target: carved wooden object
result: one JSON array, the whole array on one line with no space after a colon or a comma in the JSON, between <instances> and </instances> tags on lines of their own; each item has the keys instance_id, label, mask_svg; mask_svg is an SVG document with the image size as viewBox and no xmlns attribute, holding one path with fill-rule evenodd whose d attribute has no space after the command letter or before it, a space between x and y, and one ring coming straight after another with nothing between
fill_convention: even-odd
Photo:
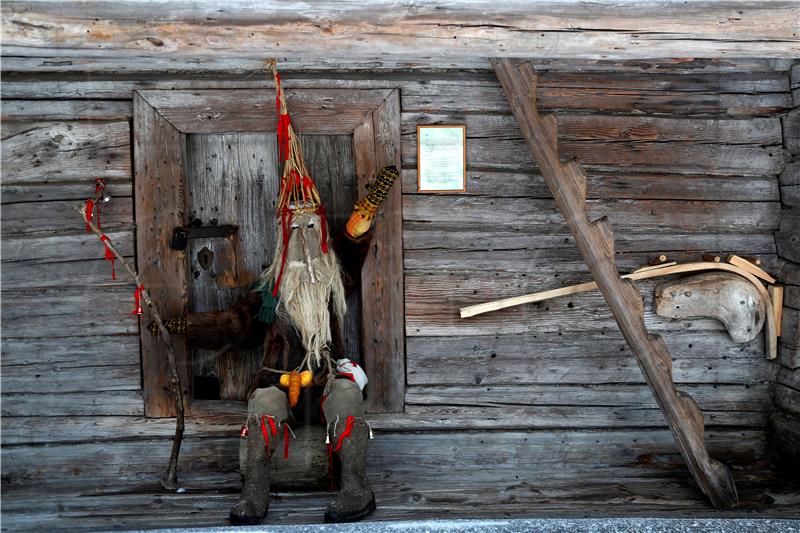
<instances>
[{"instance_id":1,"label":"carved wooden object","mask_svg":"<svg viewBox=\"0 0 800 533\"><path fill-rule=\"evenodd\" d=\"M531 152L600 290L608 304L649 385L669 425L678 446L699 486L717 508L730 508L737 503L737 492L730 472L723 464L711 458L705 448L703 418L695 402L687 395L676 390L671 375L671 357L664 342L659 336L649 334L644 323L642 298L632 281L621 279L615 267L613 235L605 219L589 221L586 208L586 177L580 164L575 159L562 163L558 158L555 116L540 116L535 104L536 76L530 64L524 63L518 67L509 59L492 59L493 66Z\"/></svg>"},{"instance_id":2,"label":"carved wooden object","mask_svg":"<svg viewBox=\"0 0 800 533\"><path fill-rule=\"evenodd\" d=\"M735 274L723 272L711 272L671 281L660 286L655 290L654 308L656 313L661 316L674 319L683 319L699 317L710 317L721 321L725 326L731 339L737 343L748 343L756 337L764 324L767 305L771 305L761 294L754 285L742 277Z\"/></svg>"}]
</instances>

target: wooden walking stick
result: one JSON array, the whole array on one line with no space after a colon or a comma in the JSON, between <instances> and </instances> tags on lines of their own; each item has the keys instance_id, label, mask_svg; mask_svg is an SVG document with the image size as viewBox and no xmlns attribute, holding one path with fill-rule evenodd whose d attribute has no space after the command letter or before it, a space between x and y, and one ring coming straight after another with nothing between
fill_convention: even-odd
<instances>
[{"instance_id":1,"label":"wooden walking stick","mask_svg":"<svg viewBox=\"0 0 800 533\"><path fill-rule=\"evenodd\" d=\"M112 275L116 276L113 269L113 261L118 260L136 285L136 296L137 308L133 314L141 314L139 303L140 296L153 315L154 320L164 344L164 350L167 361L169 374L175 398L176 416L176 426L171 453L165 477L160 480L162 486L167 489L174 490L178 488L177 473L177 466L185 425L183 389L177 369L176 359L170 334L163 322L157 308L145 286L141 282L138 273L122 255L114 245L112 241L104 234L95 222L95 215L94 211L100 200L104 195L105 183L101 180L97 180L95 196L84 203L76 205L75 209L85 221L88 229L97 235L104 244L106 252L106 258L112 260Z\"/></svg>"},{"instance_id":2,"label":"wooden walking stick","mask_svg":"<svg viewBox=\"0 0 800 533\"><path fill-rule=\"evenodd\" d=\"M575 160L560 162L557 148L557 121L553 115L541 116L536 107L536 75L531 65L526 63L516 66L510 59L493 59L492 64L530 150L554 198L599 289L603 295L636 359L668 423L677 444L696 482L717 508L729 508L737 504L737 494L731 473L723 464L710 458L704 443L704 424L702 415L696 403L687 395L676 390L672 380L671 357L664 342L659 336L649 334L645 326L642 298L632 281L620 278L615 266L613 235L604 217L593 222L588 219L586 207L586 179L582 166Z\"/></svg>"}]
</instances>

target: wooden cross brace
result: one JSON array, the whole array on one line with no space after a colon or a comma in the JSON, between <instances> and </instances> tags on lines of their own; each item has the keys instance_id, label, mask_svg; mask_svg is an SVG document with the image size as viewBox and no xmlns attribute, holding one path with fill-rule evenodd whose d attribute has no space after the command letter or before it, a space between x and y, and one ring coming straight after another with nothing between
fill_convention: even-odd
<instances>
[{"instance_id":1,"label":"wooden cross brace","mask_svg":"<svg viewBox=\"0 0 800 533\"><path fill-rule=\"evenodd\" d=\"M644 311L641 295L632 281L621 278L615 266L613 234L604 217L594 221L589 221L585 204L586 196L586 178L582 167L575 159L562 163L558 157L556 122L554 115L541 116L536 107L536 75L530 63L515 64L511 59L493 59L492 64L531 152L551 192L600 291L603 295L666 419L676 442L696 482L715 507L725 509L736 505L738 497L731 473L723 464L711 458L705 448L703 416L694 400L686 394L676 390L672 378L671 356L661 337L648 333L644 321Z\"/></svg>"}]
</instances>

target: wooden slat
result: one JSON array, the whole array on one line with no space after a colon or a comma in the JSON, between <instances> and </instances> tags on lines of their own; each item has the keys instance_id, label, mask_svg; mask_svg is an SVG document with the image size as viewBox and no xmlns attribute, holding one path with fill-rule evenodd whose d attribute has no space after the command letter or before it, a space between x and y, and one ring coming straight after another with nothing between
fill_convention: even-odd
<instances>
[{"instance_id":1,"label":"wooden slat","mask_svg":"<svg viewBox=\"0 0 800 533\"><path fill-rule=\"evenodd\" d=\"M137 333L139 329L138 319L130 314L133 302L132 288L101 288L95 289L90 288L74 289L41 289L12 291L6 290L3 294L3 309L2 322L4 338L11 337L49 337L80 336L90 332L94 335L116 335Z\"/></svg>"},{"instance_id":2,"label":"wooden slat","mask_svg":"<svg viewBox=\"0 0 800 533\"><path fill-rule=\"evenodd\" d=\"M690 142L776 145L781 143L781 121L777 118L726 119L712 118L670 118L654 116L623 116L587 114L560 114L556 117L558 124L558 136L560 140L602 141L607 142L631 141L664 142L669 141ZM402 116L402 135L416 135L415 124L466 124L468 138L520 139L519 130L511 114L422 113L404 112ZM586 84L595 84L596 78L590 78Z\"/></svg>"},{"instance_id":3,"label":"wooden slat","mask_svg":"<svg viewBox=\"0 0 800 533\"><path fill-rule=\"evenodd\" d=\"M141 416L144 412L144 404L141 391L107 391L91 392L54 393L50 392L28 393L5 393L3 396L2 417L39 416L45 415L50 417L73 416L87 417L100 416Z\"/></svg>"},{"instance_id":4,"label":"wooden slat","mask_svg":"<svg viewBox=\"0 0 800 533\"><path fill-rule=\"evenodd\" d=\"M137 262L140 278L158 307L159 314L165 318L185 315L188 309L188 264L185 251L172 250L170 245L173 228L187 223L185 212L187 207L184 163L186 159L185 135L177 131L167 122L140 96L134 95L134 104L135 206L137 229ZM162 356L159 340L142 327L141 339L142 369L146 410L147 416L175 416L172 389L166 368L166 358ZM191 384L190 364L186 355L185 340L177 335L172 341L180 378L188 398ZM146 308L139 320L145 325L154 319Z\"/></svg>"},{"instance_id":5,"label":"wooden slat","mask_svg":"<svg viewBox=\"0 0 800 533\"><path fill-rule=\"evenodd\" d=\"M71 288L75 289L89 287L132 287L131 283L121 275L114 281L111 276L111 264L102 258L102 245L100 245L100 257L96 259L58 262L24 261L2 262L2 282L5 288L23 289L46 288ZM132 255L125 258L130 261L135 261Z\"/></svg>"},{"instance_id":6,"label":"wooden slat","mask_svg":"<svg viewBox=\"0 0 800 533\"><path fill-rule=\"evenodd\" d=\"M697 116L706 115L734 117L771 115L787 111L794 105L789 94L785 93L753 94L704 93L629 91L609 91L602 89L574 88L558 89L544 87L537 90L537 101L542 111L593 112L629 114L660 114ZM510 108L499 87L481 86L466 86L459 88L418 91L403 91L403 110L409 112L493 112L510 113Z\"/></svg>"},{"instance_id":7,"label":"wooden slat","mask_svg":"<svg viewBox=\"0 0 800 533\"><path fill-rule=\"evenodd\" d=\"M127 101L101 100L88 101L80 100L63 100L41 101L19 100L3 100L1 116L3 121L23 120L28 121L43 121L100 120L129 120L132 116L132 103Z\"/></svg>"},{"instance_id":8,"label":"wooden slat","mask_svg":"<svg viewBox=\"0 0 800 533\"><path fill-rule=\"evenodd\" d=\"M3 123L2 153L4 184L29 184L46 180L50 182L84 179L89 175L95 178L130 178L131 172L130 132L128 122L80 122L63 122ZM5 134L6 128L15 128L9 134Z\"/></svg>"},{"instance_id":9,"label":"wooden slat","mask_svg":"<svg viewBox=\"0 0 800 533\"><path fill-rule=\"evenodd\" d=\"M52 263L66 261L78 261L104 257L104 248L95 235L90 233L81 233L52 236L33 237L29 236L17 237L5 237L0 241L3 264L7 264L14 261L27 261L33 263ZM109 232L107 234L119 251L125 256L134 255L133 231ZM80 222L80 216L76 213L75 217Z\"/></svg>"},{"instance_id":10,"label":"wooden slat","mask_svg":"<svg viewBox=\"0 0 800 533\"><path fill-rule=\"evenodd\" d=\"M94 176L85 176L81 179L65 183L36 183L4 184L0 185L1 196L0 200L4 204L23 202L37 202L42 201L65 200L81 201L91 196L94 190L95 180ZM132 180L129 176L125 178L106 178L106 189L112 197L132 197Z\"/></svg>"},{"instance_id":11,"label":"wooden slat","mask_svg":"<svg viewBox=\"0 0 800 533\"><path fill-rule=\"evenodd\" d=\"M2 359L3 367L15 365L22 367L33 364L73 367L84 366L88 368L97 366L136 365L139 359L137 335L98 335L86 336L84 331L75 336L58 336L42 338L15 337L12 330L5 332L2 348ZM127 309L122 307L123 313Z\"/></svg>"},{"instance_id":12,"label":"wooden slat","mask_svg":"<svg viewBox=\"0 0 800 533\"><path fill-rule=\"evenodd\" d=\"M438 222L434 223L409 221L404 223L404 247L408 250L453 250L458 251L529 250L574 248L572 237L566 231L543 234L538 232L539 227L503 227L463 228L460 223ZM662 230L657 232L620 235L617 250L622 254L631 253L677 252L701 254L708 250L737 251L746 255L775 254L775 240L771 232L748 234L716 233L688 233Z\"/></svg>"},{"instance_id":13,"label":"wooden slat","mask_svg":"<svg viewBox=\"0 0 800 533\"><path fill-rule=\"evenodd\" d=\"M661 231L678 230L698 232L716 232L737 231L754 232L777 229L780 215L780 204L776 202L719 202L636 200L588 200L587 206L590 217L594 218L605 215L621 231L657 230ZM537 231L543 233L564 232L565 225L552 200L544 200L521 198L454 197L439 195L408 195L403 198L404 221L408 222L459 223L464 229L484 227L499 228L504 226L525 228L529 231Z\"/></svg>"},{"instance_id":14,"label":"wooden slat","mask_svg":"<svg viewBox=\"0 0 800 533\"><path fill-rule=\"evenodd\" d=\"M588 168L606 169L610 167L634 170L657 172L760 175L781 173L787 159L780 146L708 144L675 142L636 142L624 141L614 142L565 140L559 144L565 158L575 157L585 162ZM524 141L517 139L499 139L488 137L478 137L467 141L467 167L473 169L516 171L528 171L534 168L533 160L524 149ZM403 166L407 168L416 166L416 136L406 136L403 141Z\"/></svg>"},{"instance_id":15,"label":"wooden slat","mask_svg":"<svg viewBox=\"0 0 800 533\"><path fill-rule=\"evenodd\" d=\"M2 233L3 237L40 235L51 236L67 233L85 232L85 224L82 220L81 215L75 211L76 202L72 200L58 201L27 202L14 204L6 204L2 210ZM132 198L112 198L112 201L98 208L100 221L103 231L115 232L134 229ZM93 188L86 191L87 199L93 194Z\"/></svg>"},{"instance_id":16,"label":"wooden slat","mask_svg":"<svg viewBox=\"0 0 800 533\"><path fill-rule=\"evenodd\" d=\"M669 2L653 2L632 12L629 5L599 6L577 2L552 2L531 7L522 1L501 4L484 1L455 6L443 11L438 4L417 4L387 9L388 4L366 6L354 1L317 4L298 22L295 9L276 2L264 2L256 8L238 3L221 12L185 1L174 3L158 13L158 19L148 20L136 2L116 2L113 9L100 3L88 21L82 2L62 2L55 5L16 1L3 9L7 45L18 47L29 55L52 55L52 51L64 49L73 54L102 55L103 49L127 56L148 55L154 52L169 56L216 55L220 57L281 54L308 57L330 57L332 48L349 57L416 57L422 49L447 57L523 56L548 57L625 58L678 57L795 57L799 48L791 31L795 23L796 5L787 1L759 4L741 0L722 5L689 4L678 7ZM231 33L230 26L247 20L247 31ZM475 24L486 19L486 13L492 13L490 25Z\"/></svg>"},{"instance_id":17,"label":"wooden slat","mask_svg":"<svg viewBox=\"0 0 800 533\"><path fill-rule=\"evenodd\" d=\"M47 391L58 393L115 390L137 390L140 386L141 373L139 364L127 365L119 363L102 366L70 366L58 364L34 364L23 366L3 366L2 385L4 393L33 393Z\"/></svg>"}]
</instances>

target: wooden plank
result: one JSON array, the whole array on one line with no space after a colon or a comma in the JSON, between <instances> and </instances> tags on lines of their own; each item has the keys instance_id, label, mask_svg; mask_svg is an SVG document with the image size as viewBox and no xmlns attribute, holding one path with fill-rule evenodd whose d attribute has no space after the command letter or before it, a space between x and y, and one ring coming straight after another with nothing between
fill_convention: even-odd
<instances>
[{"instance_id":1,"label":"wooden plank","mask_svg":"<svg viewBox=\"0 0 800 533\"><path fill-rule=\"evenodd\" d=\"M800 235L797 230L800 226L800 211L791 209L784 212L781 218L779 230L775 234L775 238L778 254L780 256L796 263L800 263Z\"/></svg>"},{"instance_id":2,"label":"wooden plank","mask_svg":"<svg viewBox=\"0 0 800 533\"><path fill-rule=\"evenodd\" d=\"M89 367L82 365L76 367L58 364L32 364L24 366L3 366L2 384L4 393L35 393L45 391L56 393L64 393L115 390L137 390L140 386L141 373L139 364L129 365L119 364Z\"/></svg>"},{"instance_id":3,"label":"wooden plank","mask_svg":"<svg viewBox=\"0 0 800 533\"><path fill-rule=\"evenodd\" d=\"M795 22L796 5L786 1L755 4L744 0L721 5L680 5L680 9L671 2L654 2L633 13L628 6L596 6L575 2L549 2L532 9L522 1L500 5L485 1L450 7L445 13L437 3L408 6L387 10L388 3L369 6L350 1L315 5L315 10L304 13L305 21L298 23L295 10L276 2L265 2L256 9L243 3L221 11L180 1L159 12L158 20L141 20L141 5L130 2L116 2L113 9L101 4L94 10L92 20L85 19L85 7L79 2L44 3L14 2L3 9L7 45L26 50L26 55L52 55L52 50L67 49L73 54L102 56L105 49L131 56L153 54L181 57L196 55L241 56L256 53L261 57L278 54L308 57L329 57L332 45L350 57L414 57L421 50L430 50L443 57L519 56L608 58L695 57L797 57L798 46L791 30ZM246 19L248 32L231 33L229 27ZM475 21L485 19L487 11L492 13L492 24L475 26ZM343 43L339 35L349 36Z\"/></svg>"},{"instance_id":4,"label":"wooden plank","mask_svg":"<svg viewBox=\"0 0 800 533\"><path fill-rule=\"evenodd\" d=\"M402 228L403 224L401 187L393 187L376 218L372 243L362 271L363 318L363 338L364 362L371 381L366 402L368 412L402 412L405 383L404 308ZM400 168L400 94L394 90L354 133L357 178L360 189L372 181L382 167L391 165Z\"/></svg>"},{"instance_id":5,"label":"wooden plank","mask_svg":"<svg viewBox=\"0 0 800 533\"><path fill-rule=\"evenodd\" d=\"M778 117L741 119L697 118L692 117L672 118L653 116L626 116L587 114L558 114L557 119L559 140L617 142L621 141L656 142L697 142L719 144L727 143L773 145L781 144L781 121ZM452 112L446 113L434 113L404 112L401 116L403 124L402 135L415 135L416 124L466 124L468 138L492 138L508 140L519 140L519 131L512 114L479 114Z\"/></svg>"},{"instance_id":6,"label":"wooden plank","mask_svg":"<svg viewBox=\"0 0 800 533\"><path fill-rule=\"evenodd\" d=\"M86 101L82 100L61 100L41 101L19 100L4 100L0 117L5 121L23 120L28 121L61 121L84 120L130 120L132 116L132 103L127 101L101 100Z\"/></svg>"},{"instance_id":7,"label":"wooden plank","mask_svg":"<svg viewBox=\"0 0 800 533\"><path fill-rule=\"evenodd\" d=\"M38 183L4 184L0 185L1 196L0 201L4 204L23 202L34 202L58 200L67 200L80 201L90 197L94 190L94 177L86 176L81 179L65 183L60 182L52 183ZM106 189L112 197L132 197L132 178L124 178L106 179Z\"/></svg>"},{"instance_id":8,"label":"wooden plank","mask_svg":"<svg viewBox=\"0 0 800 533\"><path fill-rule=\"evenodd\" d=\"M74 208L78 202L72 200L58 201L27 202L3 205L2 216L2 237L45 235L52 236L68 233L85 232L86 225ZM101 227L104 231L117 231L132 230L134 227L132 198L113 198L111 202L102 205L98 208ZM88 199L93 193L93 189L85 192Z\"/></svg>"},{"instance_id":9,"label":"wooden plank","mask_svg":"<svg viewBox=\"0 0 800 533\"><path fill-rule=\"evenodd\" d=\"M39 393L5 393L3 396L2 417L38 416L45 415L52 417L73 416L83 417L104 416L141 416L144 412L144 404L141 391L115 391L56 393L47 392Z\"/></svg>"},{"instance_id":10,"label":"wooden plank","mask_svg":"<svg viewBox=\"0 0 800 533\"><path fill-rule=\"evenodd\" d=\"M663 231L721 232L732 231L756 232L777 229L780 215L780 204L776 202L720 202L636 200L588 200L587 206L590 217L607 216L611 222L624 231L658 230ZM404 222L448 223L461 225L463 229L485 227L497 228L506 227L521 227L542 233L564 232L565 226L558 214L554 201L523 198L483 197L453 197L438 195L405 195L403 199Z\"/></svg>"},{"instance_id":11,"label":"wooden plank","mask_svg":"<svg viewBox=\"0 0 800 533\"><path fill-rule=\"evenodd\" d=\"M753 94L664 92L610 91L602 89L572 88L542 88L537 89L537 101L543 111L548 111L629 114L666 114L678 116L695 116L710 115L730 117L761 116L774 115L790 110L794 105L789 93ZM449 91L442 87L432 90L409 90L403 92L402 107L405 112L427 112L431 113L454 112L491 112L510 113L510 107L497 86L464 86L459 88L453 87Z\"/></svg>"},{"instance_id":12,"label":"wooden plank","mask_svg":"<svg viewBox=\"0 0 800 533\"><path fill-rule=\"evenodd\" d=\"M746 260L734 254L728 257L727 262L742 269L759 278L760 278L769 283L775 283L776 280L761 268Z\"/></svg>"},{"instance_id":13,"label":"wooden plank","mask_svg":"<svg viewBox=\"0 0 800 533\"><path fill-rule=\"evenodd\" d=\"M478 251L562 249L574 248L573 238L567 232L539 233L540 227L519 227L463 228L459 223L441 222L436 223L407 221L404 225L404 246L406 250ZM700 255L707 250L735 251L748 255L775 254L775 241L771 232L747 234L715 233L689 233L663 230L663 232L619 235L618 251L622 254L649 253L659 252L695 254ZM497 260L501 261L503 256L498 256Z\"/></svg>"},{"instance_id":14,"label":"wooden plank","mask_svg":"<svg viewBox=\"0 0 800 533\"><path fill-rule=\"evenodd\" d=\"M185 136L161 118L157 111L136 93L134 102L135 204L137 227L137 261L140 278L159 307L159 312L163 317L183 316L188 310L188 263L185 251L174 251L170 247L172 228L186 224L185 170L183 166L186 159ZM161 356L160 342L143 327L141 333L142 367L146 412L147 416L175 416L175 408L165 358ZM172 340L181 382L186 390L185 397L190 397L190 363L186 354L185 341L181 336ZM140 318L141 324L147 324L154 319L146 309Z\"/></svg>"},{"instance_id":15,"label":"wooden plank","mask_svg":"<svg viewBox=\"0 0 800 533\"><path fill-rule=\"evenodd\" d=\"M732 475L724 465L710 457L704 441L704 423L701 412L690 396L678 393L674 385L671 369L671 357L666 345L660 337L648 333L644 320L644 310L641 298L634 284L620 278L614 263L614 241L612 232L605 218L590 222L586 206L586 183L582 166L575 160L562 164L559 160L559 154L553 132L545 125L530 94L536 83L536 76L529 65L513 66L510 60L493 60L493 65L530 150L542 172L555 199L596 282L619 326L674 435L675 440L695 480L715 507L727 509L736 505L738 499Z\"/></svg>"},{"instance_id":16,"label":"wooden plank","mask_svg":"<svg viewBox=\"0 0 800 533\"><path fill-rule=\"evenodd\" d=\"M789 152L794 155L800 154L800 108L795 108L784 116L782 119L784 145Z\"/></svg>"},{"instance_id":17,"label":"wooden plank","mask_svg":"<svg viewBox=\"0 0 800 533\"><path fill-rule=\"evenodd\" d=\"M179 131L186 133L274 133L277 129L277 115L274 111L274 99L271 91L262 89L252 90L241 90L155 91L140 91L139 94ZM297 131L307 134L348 134L365 120L366 115L388 96L389 91L374 90L364 91L341 89L287 91L287 104L291 112L292 122Z\"/></svg>"},{"instance_id":18,"label":"wooden plank","mask_svg":"<svg viewBox=\"0 0 800 533\"><path fill-rule=\"evenodd\" d=\"M27 236L21 237L4 237L0 242L3 265L16 261L27 261L33 263L48 263L85 260L104 257L104 248L95 235L90 233L34 237ZM125 256L130 256L134 254L133 237L133 232L129 230L118 232L107 231L108 237L112 240L119 251ZM80 223L80 217L76 213L75 217Z\"/></svg>"},{"instance_id":19,"label":"wooden plank","mask_svg":"<svg viewBox=\"0 0 800 533\"><path fill-rule=\"evenodd\" d=\"M768 290L773 308L773 312L775 317L775 328L777 337L781 336L782 317L783 301L784 289L782 286L772 285L768 287Z\"/></svg>"},{"instance_id":20,"label":"wooden plank","mask_svg":"<svg viewBox=\"0 0 800 533\"><path fill-rule=\"evenodd\" d=\"M12 331L8 331L4 337L2 348L3 367L15 365L22 367L34 364L73 367L87 367L123 365L137 365L139 360L137 335L97 335L87 336L84 332L72 337L67 336L40 338L14 337Z\"/></svg>"},{"instance_id":21,"label":"wooden plank","mask_svg":"<svg viewBox=\"0 0 800 533\"><path fill-rule=\"evenodd\" d=\"M75 121L71 122L44 122L24 123L19 126L2 124L4 130L8 127L17 128L8 134L4 133L0 158L3 162L4 184L29 184L46 180L50 182L80 180L90 175L94 178L129 178L131 173L130 133L128 121L104 122Z\"/></svg>"},{"instance_id":22,"label":"wooden plank","mask_svg":"<svg viewBox=\"0 0 800 533\"><path fill-rule=\"evenodd\" d=\"M120 275L115 281L111 277L111 270L108 261L101 259L58 262L22 261L2 262L2 282L5 289L65 288L106 287L129 287L131 282ZM131 261L135 260L132 255L125 258Z\"/></svg>"},{"instance_id":23,"label":"wooden plank","mask_svg":"<svg viewBox=\"0 0 800 533\"><path fill-rule=\"evenodd\" d=\"M42 289L11 291L3 291L3 306L2 325L4 332L4 339L8 337L57 337L86 335L90 330L93 335L116 335L137 333L139 329L138 321L129 314L133 304L133 288L113 288L94 288L71 289Z\"/></svg>"},{"instance_id":24,"label":"wooden plank","mask_svg":"<svg viewBox=\"0 0 800 533\"><path fill-rule=\"evenodd\" d=\"M704 173L720 175L738 174L751 175L778 174L783 170L786 158L780 145L764 146L758 145L712 144L673 142L620 141L616 142L566 140L560 144L564 158L578 158L591 168L603 169L621 167L625 170L676 173ZM471 138L467 144L467 168L512 171L525 171L534 169L533 161L524 150L524 141L517 139L499 139L488 137ZM416 167L416 136L406 136L403 141L403 167Z\"/></svg>"},{"instance_id":25,"label":"wooden plank","mask_svg":"<svg viewBox=\"0 0 800 533\"><path fill-rule=\"evenodd\" d=\"M791 387L781 383L776 383L774 395L775 406L787 412L800 415L800 390Z\"/></svg>"}]
</instances>

